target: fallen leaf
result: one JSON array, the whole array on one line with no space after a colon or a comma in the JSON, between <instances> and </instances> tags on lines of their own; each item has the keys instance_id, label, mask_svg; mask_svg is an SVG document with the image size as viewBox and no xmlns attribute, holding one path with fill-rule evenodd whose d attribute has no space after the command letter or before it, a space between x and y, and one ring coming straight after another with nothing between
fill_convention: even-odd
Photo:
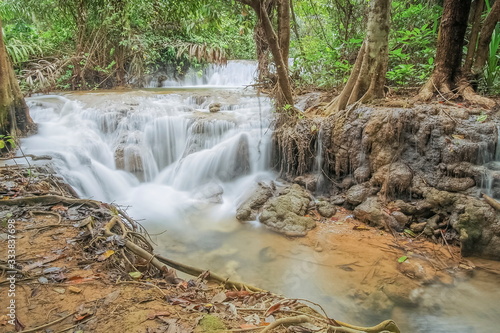
<instances>
[{"instance_id":1,"label":"fallen leaf","mask_svg":"<svg viewBox=\"0 0 500 333\"><path fill-rule=\"evenodd\" d=\"M54 291L60 294L64 294L66 291L66 289L64 288L53 288Z\"/></svg>"},{"instance_id":2,"label":"fallen leaf","mask_svg":"<svg viewBox=\"0 0 500 333\"><path fill-rule=\"evenodd\" d=\"M465 137L464 135L454 134L451 136L455 139L461 140L465 138Z\"/></svg>"},{"instance_id":3,"label":"fallen leaf","mask_svg":"<svg viewBox=\"0 0 500 333\"><path fill-rule=\"evenodd\" d=\"M227 291L226 294L227 298L242 298L250 295L251 293L248 291Z\"/></svg>"},{"instance_id":4,"label":"fallen leaf","mask_svg":"<svg viewBox=\"0 0 500 333\"><path fill-rule=\"evenodd\" d=\"M408 257L407 256L403 256L399 258L398 257L398 262L401 263L402 263L408 259Z\"/></svg>"},{"instance_id":5,"label":"fallen leaf","mask_svg":"<svg viewBox=\"0 0 500 333\"><path fill-rule=\"evenodd\" d=\"M104 301L104 305L108 305L113 302L118 298L120 294L120 290L117 290L113 292L112 293L107 295Z\"/></svg>"},{"instance_id":6,"label":"fallen leaf","mask_svg":"<svg viewBox=\"0 0 500 333\"><path fill-rule=\"evenodd\" d=\"M404 233L405 233L411 236L412 237L416 237L416 234L412 231L409 229L404 229Z\"/></svg>"},{"instance_id":7,"label":"fallen leaf","mask_svg":"<svg viewBox=\"0 0 500 333\"><path fill-rule=\"evenodd\" d=\"M7 323L9 318L5 315L1 315L3 316L0 316L0 325L5 326Z\"/></svg>"},{"instance_id":8,"label":"fallen leaf","mask_svg":"<svg viewBox=\"0 0 500 333\"><path fill-rule=\"evenodd\" d=\"M221 291L212 298L211 302L214 303L221 303L226 300L227 296L225 292Z\"/></svg>"},{"instance_id":9,"label":"fallen leaf","mask_svg":"<svg viewBox=\"0 0 500 333\"><path fill-rule=\"evenodd\" d=\"M73 293L81 293L82 289L72 286L69 286L68 290Z\"/></svg>"},{"instance_id":10,"label":"fallen leaf","mask_svg":"<svg viewBox=\"0 0 500 333\"><path fill-rule=\"evenodd\" d=\"M79 315L75 315L75 321L77 321L77 322L82 320L86 318L92 314L90 313L85 313L87 314Z\"/></svg>"},{"instance_id":11,"label":"fallen leaf","mask_svg":"<svg viewBox=\"0 0 500 333\"><path fill-rule=\"evenodd\" d=\"M140 279L142 277L142 273L137 271L133 271L135 272L129 272L129 275L134 279Z\"/></svg>"},{"instance_id":12,"label":"fallen leaf","mask_svg":"<svg viewBox=\"0 0 500 333\"><path fill-rule=\"evenodd\" d=\"M51 208L52 211L62 211L60 212L66 211L69 209L61 204L57 204L59 205L56 205L52 207Z\"/></svg>"},{"instance_id":13,"label":"fallen leaf","mask_svg":"<svg viewBox=\"0 0 500 333\"><path fill-rule=\"evenodd\" d=\"M281 303L277 303L273 305L265 312L264 317L268 317L269 316L275 312L279 310L282 304Z\"/></svg>"},{"instance_id":14,"label":"fallen leaf","mask_svg":"<svg viewBox=\"0 0 500 333\"><path fill-rule=\"evenodd\" d=\"M171 316L171 313L167 311L163 311L161 312L151 312L148 314L148 318L149 320L153 320L158 317L165 316Z\"/></svg>"},{"instance_id":15,"label":"fallen leaf","mask_svg":"<svg viewBox=\"0 0 500 333\"><path fill-rule=\"evenodd\" d=\"M359 230L357 231L367 230L371 230L367 227L357 225L353 227L353 230Z\"/></svg>"},{"instance_id":16,"label":"fallen leaf","mask_svg":"<svg viewBox=\"0 0 500 333\"><path fill-rule=\"evenodd\" d=\"M245 323L247 324L241 324L240 327L242 329L244 329L257 328L258 326L251 324Z\"/></svg>"},{"instance_id":17,"label":"fallen leaf","mask_svg":"<svg viewBox=\"0 0 500 333\"><path fill-rule=\"evenodd\" d=\"M113 250L107 250L107 251L100 255L97 259L99 261L103 261L105 260L115 253L115 251Z\"/></svg>"}]
</instances>

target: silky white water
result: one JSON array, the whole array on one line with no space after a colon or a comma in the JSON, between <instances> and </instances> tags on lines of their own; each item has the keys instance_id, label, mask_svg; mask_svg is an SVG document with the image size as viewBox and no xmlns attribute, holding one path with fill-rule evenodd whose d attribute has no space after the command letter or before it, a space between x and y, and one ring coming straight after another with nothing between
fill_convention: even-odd
<instances>
[{"instance_id":1,"label":"silky white water","mask_svg":"<svg viewBox=\"0 0 500 333\"><path fill-rule=\"evenodd\" d=\"M129 215L141 220L151 233L166 232L154 238L158 245L157 250L174 259L221 273L235 280L241 280L293 297L303 297L321 303L334 318L364 325L374 324L387 318L378 314L376 310L371 313L358 309L347 295L354 286L336 277L338 269L322 264L342 259L324 252L320 255L309 247L267 231L256 223L241 225L235 218L236 207L244 200L256 182L276 179L277 175L272 171L271 140L272 105L269 99L248 89L234 88L217 89L204 87L215 77L221 85L243 86L252 82L253 70L235 63L223 70L212 67L200 81L176 82L184 89L176 88L112 92L97 92L36 96L28 99L32 116L39 125L39 134L22 140L23 153L53 156L52 166L83 197L116 203L128 207ZM500 323L500 318L496 305L500 295L498 278L480 274L478 278L445 288L438 286L423 289L423 307L415 308L394 307L393 317L405 332L447 332L461 330L469 332L493 332ZM209 113L209 105L216 102L221 104L221 112ZM184 86L196 84L205 86L188 89ZM318 154L317 162L319 174L322 157Z\"/></svg>"}]
</instances>

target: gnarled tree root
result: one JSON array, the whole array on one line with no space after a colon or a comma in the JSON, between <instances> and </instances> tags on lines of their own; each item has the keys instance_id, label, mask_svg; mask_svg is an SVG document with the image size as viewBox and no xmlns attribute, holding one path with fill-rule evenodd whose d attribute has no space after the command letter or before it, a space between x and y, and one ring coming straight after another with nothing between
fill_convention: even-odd
<instances>
[{"instance_id":1,"label":"gnarled tree root","mask_svg":"<svg viewBox=\"0 0 500 333\"><path fill-rule=\"evenodd\" d=\"M207 271L174 261L159 255L152 254L129 240L125 239L125 247L135 254L146 260L156 268L163 272L167 281L175 283L179 280L176 275L174 270L167 268L169 267L193 276L199 276ZM216 274L209 272L206 278L207 280L224 284L227 288L235 288L241 290L245 289L256 292L261 292L265 290L253 286L238 282L230 281ZM104 226L104 233L107 237L117 235L111 231L111 230L116 223L122 223L119 218L120 217L115 216Z\"/></svg>"},{"instance_id":2,"label":"gnarled tree root","mask_svg":"<svg viewBox=\"0 0 500 333\"><path fill-rule=\"evenodd\" d=\"M16 198L7 200L0 200L0 206L22 206L45 205L54 205L59 203L63 203L69 205L84 205L95 208L99 208L104 204L100 202L95 200L85 199L79 199L69 198L61 196L55 195L45 195L43 196L37 196Z\"/></svg>"},{"instance_id":3,"label":"gnarled tree root","mask_svg":"<svg viewBox=\"0 0 500 333\"><path fill-rule=\"evenodd\" d=\"M171 283L177 283L183 281L177 277L175 271L169 268L163 263L158 260L155 256L129 240L125 239L125 247L135 254L146 260L153 266L162 272L166 280ZM119 236L111 231L111 230L116 223L122 223L119 218L120 217L114 216L104 227L104 233L106 237L115 236Z\"/></svg>"}]
</instances>

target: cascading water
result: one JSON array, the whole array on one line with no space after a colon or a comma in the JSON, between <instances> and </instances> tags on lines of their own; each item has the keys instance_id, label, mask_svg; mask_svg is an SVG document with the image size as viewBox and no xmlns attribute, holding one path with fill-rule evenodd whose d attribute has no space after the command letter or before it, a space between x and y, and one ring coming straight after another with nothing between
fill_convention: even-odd
<instances>
[{"instance_id":1,"label":"cascading water","mask_svg":"<svg viewBox=\"0 0 500 333\"><path fill-rule=\"evenodd\" d=\"M53 155L53 166L81 196L129 206L128 213L143 223L151 233L168 230L156 238L158 252L167 252L172 259L219 272L235 280L242 280L293 297L306 298L319 302L335 317L367 324L367 317L373 324L388 318L364 312L347 295L354 287L345 276L346 272L337 268L338 263L347 260L338 253L319 252L261 228L253 228L259 224L242 225L235 220L235 209L256 182L275 179L277 175L270 168L270 161L272 108L269 99L257 96L254 92L241 89L209 89L204 87L188 89L173 88L123 92L93 93L41 96L29 98L32 117L39 125L39 133L22 141L24 154ZM429 306L417 309L398 308L397 322L406 332L448 332L457 328L472 331L478 327L484 332L498 324L493 304L499 296L495 289L499 282L480 281L475 285L463 284L445 293L439 287L426 289L422 295ZM242 85L251 83L256 66L251 71L245 62L233 62L224 69L213 66L199 82L184 80L183 85ZM221 112L209 113L211 103L220 103ZM321 175L322 154L316 157L317 172ZM474 311L482 313L481 326L477 326ZM318 149L321 145L322 133L321 129L318 134ZM234 77L235 81L223 81L223 77ZM472 302L470 295L481 300Z\"/></svg>"}]
</instances>

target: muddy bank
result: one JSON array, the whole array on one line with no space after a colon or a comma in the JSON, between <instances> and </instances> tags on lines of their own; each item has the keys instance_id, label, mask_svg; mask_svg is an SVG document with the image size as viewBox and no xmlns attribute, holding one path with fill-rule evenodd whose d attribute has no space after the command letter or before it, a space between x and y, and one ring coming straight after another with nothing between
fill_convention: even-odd
<instances>
[{"instance_id":1,"label":"muddy bank","mask_svg":"<svg viewBox=\"0 0 500 333\"><path fill-rule=\"evenodd\" d=\"M438 242L460 245L462 254L500 260L500 213L481 197L481 192L500 200L500 158L498 141L500 118L498 112L488 113L484 110L435 104L417 106L410 108L373 108L364 106L325 118L310 116L298 120L296 124L278 129L275 136L275 161L285 179L299 184L318 195L324 195L330 203L352 209L357 218L374 226L396 233L408 231L415 234L422 234Z\"/></svg>"}]
</instances>

